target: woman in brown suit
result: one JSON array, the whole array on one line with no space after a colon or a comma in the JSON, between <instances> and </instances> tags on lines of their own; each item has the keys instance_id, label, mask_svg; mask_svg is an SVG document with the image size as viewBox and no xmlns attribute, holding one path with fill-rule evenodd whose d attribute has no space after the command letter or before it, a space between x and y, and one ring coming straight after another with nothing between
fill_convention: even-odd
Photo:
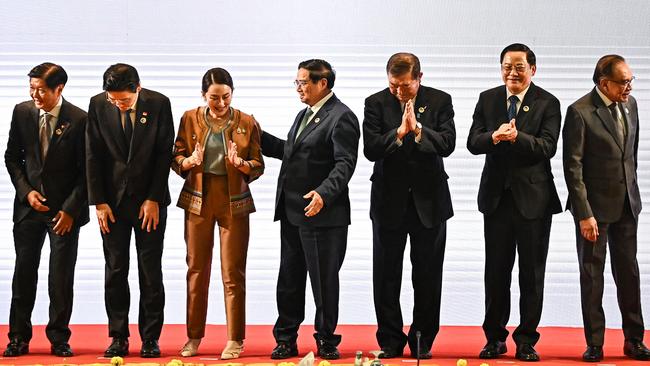
<instances>
[{"instance_id":1,"label":"woman in brown suit","mask_svg":"<svg viewBox=\"0 0 650 366\"><path fill-rule=\"evenodd\" d=\"M188 340L180 352L185 357L196 355L205 331L215 223L219 226L221 267L226 313L228 340L220 359L238 358L243 349L243 341L245 337L245 272L249 233L249 214L256 211L248 184L263 173L264 166L260 148L260 133L257 123L252 116L230 107L234 88L230 74L222 68L214 68L207 71L202 80L202 96L208 104L185 112L181 120L175 145L172 169L185 180L177 205L185 210L185 239L187 247L187 330Z\"/></svg>"}]
</instances>

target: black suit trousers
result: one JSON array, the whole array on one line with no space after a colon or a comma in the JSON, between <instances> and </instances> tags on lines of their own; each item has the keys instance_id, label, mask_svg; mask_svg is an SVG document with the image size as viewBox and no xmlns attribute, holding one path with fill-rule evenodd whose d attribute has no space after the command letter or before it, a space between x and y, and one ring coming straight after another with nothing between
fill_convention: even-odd
<instances>
[{"instance_id":1,"label":"black suit trousers","mask_svg":"<svg viewBox=\"0 0 650 366\"><path fill-rule=\"evenodd\" d=\"M276 294L277 298L278 318L274 326L273 331L276 342L296 343L298 331L300 325L304 319L306 276L309 274L316 310L314 323L315 327L314 339L333 345L338 345L341 340L341 336L334 333L338 322L339 300L339 271L342 265L346 252L348 227L309 228L294 226L284 217L281 221L281 259Z\"/></svg>"},{"instance_id":2,"label":"black suit trousers","mask_svg":"<svg viewBox=\"0 0 650 366\"><path fill-rule=\"evenodd\" d=\"M14 224L13 233L15 244L16 259L12 287L12 295L9 325L9 338L19 338L29 342L32 337L31 315L34 307L38 280L38 268L40 263L41 253L46 234L49 236L50 244L49 272L48 277L48 291L50 300L49 311L49 321L46 327L46 334L49 341L53 344L67 343L71 335L69 324L73 306L74 271L77 257L78 240L80 227L74 224L72 230L61 237L53 231L54 225L52 221L53 215L40 213L32 211L26 218Z\"/></svg>"},{"instance_id":3,"label":"black suit trousers","mask_svg":"<svg viewBox=\"0 0 650 366\"><path fill-rule=\"evenodd\" d=\"M134 197L126 197L114 212L116 223L109 223L110 233L102 234L105 263L105 304L109 322L109 337L127 338L129 334L129 322L128 318L130 303L130 292L128 280L131 233L135 231L136 251L137 255L140 296L138 326L142 340L159 340L164 318L164 307L165 299L161 263L164 235L166 225L167 209L165 205L159 205L159 223L156 230L149 232L141 229L141 221L138 217L140 205Z\"/></svg>"},{"instance_id":4,"label":"black suit trousers","mask_svg":"<svg viewBox=\"0 0 650 366\"><path fill-rule=\"evenodd\" d=\"M547 258L552 217L550 213L540 219L528 219L522 216L517 208L510 191L506 190L502 195L499 205L493 213L484 216L485 256L485 306L486 310L483 326L484 333L488 341L505 341L508 334L506 327L510 314L511 294L510 290L512 273L516 252L519 257L519 280L520 298L519 302L520 322L513 334L513 339L517 345L523 343L535 345L539 339L537 327L541 318L543 299L545 268Z\"/></svg>"},{"instance_id":5,"label":"black suit trousers","mask_svg":"<svg viewBox=\"0 0 650 366\"><path fill-rule=\"evenodd\" d=\"M580 233L579 225L576 221L576 235L580 274L581 298L585 337L588 346L603 346L605 329L605 317L602 305L602 301L604 285L604 270L608 242L611 258L611 265L613 277L616 284L618 302L622 317L622 326L624 334L626 340L637 341L642 341L644 334L640 290L640 277L637 259L637 222L631 211L629 202L626 198L622 216L617 222L607 224L603 223L598 224L599 235L595 243L587 241Z\"/></svg>"},{"instance_id":6,"label":"black suit trousers","mask_svg":"<svg viewBox=\"0 0 650 366\"><path fill-rule=\"evenodd\" d=\"M444 256L446 241L446 221L428 229L420 222L411 194L403 222L398 225L383 225L377 220L373 220L373 275L374 303L378 326L376 336L380 347L402 350L407 343L413 354L417 351L416 331L421 331L420 350L430 350L439 329L441 294ZM413 320L407 336L403 331L403 322L400 299L403 259L407 235L410 237L410 258L412 265L412 283L414 295Z\"/></svg>"}]
</instances>

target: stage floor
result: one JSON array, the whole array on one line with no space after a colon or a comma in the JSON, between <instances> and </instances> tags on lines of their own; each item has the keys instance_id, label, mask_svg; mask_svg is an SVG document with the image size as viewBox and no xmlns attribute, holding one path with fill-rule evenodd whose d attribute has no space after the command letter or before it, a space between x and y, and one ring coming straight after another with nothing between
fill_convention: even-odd
<instances>
[{"instance_id":1,"label":"stage floor","mask_svg":"<svg viewBox=\"0 0 650 366\"><path fill-rule=\"evenodd\" d=\"M70 343L76 355L70 358L60 358L49 355L50 346L44 334L44 326L35 326L33 339L30 345L30 354L16 358L0 358L0 365L42 365L65 364L71 365L94 364L108 364L109 360L102 357L103 352L110 342L105 325L75 325L71 328L73 333ZM459 359L466 359L468 366L478 366L485 363L491 366L525 364L514 358L514 344L508 340L508 353L496 360L479 360L477 356L485 341L480 327L448 326L442 328L432 348L433 359L421 361L421 365L455 366ZM160 341L163 357L156 359L143 359L139 357L140 343L136 325L131 327L130 350L132 355L125 358L125 363L165 364L173 359L179 359L185 363L200 364L224 364L229 363L218 359L226 340L226 331L224 325L209 325L198 356L181 359L178 353L186 339L184 325L165 325ZM538 364L544 366L582 364L581 355L585 348L582 328L540 327L541 338L536 348L542 358ZM340 348L342 359L329 362L333 364L352 364L356 350L362 350L365 356L371 357L369 351L378 349L375 339L375 325L340 325L338 331L343 337ZM241 358L232 362L245 364L260 363L268 364L280 362L270 359L270 353L275 345L269 325L252 325L247 327L247 336L244 353ZM604 349L605 359L599 365L638 365L650 363L630 360L623 355L623 336L621 330L608 330ZM312 335L314 327L306 325L301 328L298 343L300 356L286 361L297 363L309 351L315 351L315 344ZM388 365L415 366L414 358L384 360ZM0 325L0 333L7 334L7 325ZM320 360L316 358L316 366Z\"/></svg>"}]
</instances>

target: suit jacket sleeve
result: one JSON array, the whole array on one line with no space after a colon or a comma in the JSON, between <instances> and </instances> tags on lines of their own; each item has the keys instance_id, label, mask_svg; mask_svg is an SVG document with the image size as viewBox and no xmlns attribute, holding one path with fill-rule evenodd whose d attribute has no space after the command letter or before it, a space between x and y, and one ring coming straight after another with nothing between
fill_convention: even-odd
<instances>
[{"instance_id":1,"label":"suit jacket sleeve","mask_svg":"<svg viewBox=\"0 0 650 366\"><path fill-rule=\"evenodd\" d=\"M78 171L82 173L77 176L75 183L75 186L69 196L65 200L62 205L62 210L75 218L77 218L83 207L87 205L87 198L88 196L86 183L85 164L85 130L87 123L87 115L85 115L78 120L74 122L79 124L79 137L75 143L75 162L69 162L77 164Z\"/></svg>"},{"instance_id":2,"label":"suit jacket sleeve","mask_svg":"<svg viewBox=\"0 0 650 366\"><path fill-rule=\"evenodd\" d=\"M337 120L332 133L334 166L327 177L315 190L322 198L325 206L336 198L346 189L354 171L356 164L358 152L358 144L360 136L358 121L356 117L352 111L347 110Z\"/></svg>"},{"instance_id":3,"label":"suit jacket sleeve","mask_svg":"<svg viewBox=\"0 0 650 366\"><path fill-rule=\"evenodd\" d=\"M174 131L173 118L169 99L165 97L162 101L161 111L157 123L159 124L154 148L155 156L153 163L154 165L152 183L146 199L161 203L165 202L167 195L167 188L170 166L172 159L172 151L174 144Z\"/></svg>"},{"instance_id":4,"label":"suit jacket sleeve","mask_svg":"<svg viewBox=\"0 0 650 366\"><path fill-rule=\"evenodd\" d=\"M532 135L519 130L515 142L512 144L513 150L522 156L538 161L551 159L555 155L557 148L557 142L560 134L561 116L560 105L557 99L554 98L545 100L549 103L545 106L538 135Z\"/></svg>"},{"instance_id":5,"label":"suit jacket sleeve","mask_svg":"<svg viewBox=\"0 0 650 366\"><path fill-rule=\"evenodd\" d=\"M186 123L192 123L189 112L185 112L181 118L176 139L174 143L173 158L171 164L171 169L184 179L190 174L190 170L182 171L181 165L184 159L190 156L193 150L193 146L189 146L190 140L186 128Z\"/></svg>"},{"instance_id":6,"label":"suit jacket sleeve","mask_svg":"<svg viewBox=\"0 0 650 366\"><path fill-rule=\"evenodd\" d=\"M13 112L5 156L5 163L11 180L16 190L16 194L20 201L26 203L26 198L29 192L36 189L29 183L25 170L24 161L25 157L24 150L24 143L21 136L19 126L20 123L25 123L24 118L21 118L17 105Z\"/></svg>"},{"instance_id":7,"label":"suit jacket sleeve","mask_svg":"<svg viewBox=\"0 0 650 366\"><path fill-rule=\"evenodd\" d=\"M264 168L264 163L261 151L260 140L260 131L258 122L252 117L251 126L251 133L248 152L248 156L239 156L244 160L244 164L238 168L245 176L246 183L250 183L258 178L263 174Z\"/></svg>"},{"instance_id":8,"label":"suit jacket sleeve","mask_svg":"<svg viewBox=\"0 0 650 366\"><path fill-rule=\"evenodd\" d=\"M493 144L492 135L494 130L488 130L487 127L485 114L483 110L484 100L485 98L483 93L481 93L473 115L473 121L468 135L467 144L468 150L474 155L491 153L498 151L498 145Z\"/></svg>"},{"instance_id":9,"label":"suit jacket sleeve","mask_svg":"<svg viewBox=\"0 0 650 366\"><path fill-rule=\"evenodd\" d=\"M423 125L421 133L421 139L419 143L415 145L417 149L425 153L431 153L444 157L448 157L455 149L456 134L454 120L453 121L454 113L450 95L444 94L445 96L441 107L437 112L436 121L438 121L435 129L430 126Z\"/></svg>"},{"instance_id":10,"label":"suit jacket sleeve","mask_svg":"<svg viewBox=\"0 0 650 366\"><path fill-rule=\"evenodd\" d=\"M567 186L569 199L571 206L571 210L576 220L581 220L594 216L587 197L587 192L583 177L583 166L582 162L583 158L585 142L585 123L582 115L571 105L567 111L566 119L563 130L563 163L565 179Z\"/></svg>"},{"instance_id":11,"label":"suit jacket sleeve","mask_svg":"<svg viewBox=\"0 0 650 366\"><path fill-rule=\"evenodd\" d=\"M364 146L364 154L367 159L371 161L376 161L382 159L396 151L399 146L397 143L397 127L382 133L382 111L383 107L378 98L369 97L365 101L363 126Z\"/></svg>"},{"instance_id":12,"label":"suit jacket sleeve","mask_svg":"<svg viewBox=\"0 0 650 366\"><path fill-rule=\"evenodd\" d=\"M284 149L286 141L278 138L275 136L265 131L263 131L261 135L261 151L264 156L272 157L278 159L282 160L284 156Z\"/></svg>"},{"instance_id":13,"label":"suit jacket sleeve","mask_svg":"<svg viewBox=\"0 0 650 366\"><path fill-rule=\"evenodd\" d=\"M103 178L105 173L104 162L104 157L107 151L107 147L101 134L97 112L94 99L91 99L88 111L88 120L86 126L86 136L85 140L86 150L86 178L87 184L89 205L95 205L107 203L106 193L104 184L105 180Z\"/></svg>"}]
</instances>

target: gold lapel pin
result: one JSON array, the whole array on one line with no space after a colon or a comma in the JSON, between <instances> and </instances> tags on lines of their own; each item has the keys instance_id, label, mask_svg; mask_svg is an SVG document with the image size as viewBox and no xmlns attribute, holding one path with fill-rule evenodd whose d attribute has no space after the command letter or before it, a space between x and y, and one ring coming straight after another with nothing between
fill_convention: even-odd
<instances>
[{"instance_id":1,"label":"gold lapel pin","mask_svg":"<svg viewBox=\"0 0 650 366\"><path fill-rule=\"evenodd\" d=\"M144 117L143 116L140 120L140 123L145 124L147 121L148 120Z\"/></svg>"},{"instance_id":2,"label":"gold lapel pin","mask_svg":"<svg viewBox=\"0 0 650 366\"><path fill-rule=\"evenodd\" d=\"M420 113L424 113L426 109L426 107L425 106L421 106L420 108L419 106L418 112Z\"/></svg>"},{"instance_id":3,"label":"gold lapel pin","mask_svg":"<svg viewBox=\"0 0 650 366\"><path fill-rule=\"evenodd\" d=\"M236 132L239 134L243 133L242 132L241 128L239 127L237 127Z\"/></svg>"},{"instance_id":4,"label":"gold lapel pin","mask_svg":"<svg viewBox=\"0 0 650 366\"><path fill-rule=\"evenodd\" d=\"M315 123L319 123L320 122L320 118L315 118L314 121Z\"/></svg>"},{"instance_id":5,"label":"gold lapel pin","mask_svg":"<svg viewBox=\"0 0 650 366\"><path fill-rule=\"evenodd\" d=\"M62 134L62 130L61 128L57 128L55 131L56 136L57 135L61 135Z\"/></svg>"},{"instance_id":6,"label":"gold lapel pin","mask_svg":"<svg viewBox=\"0 0 650 366\"><path fill-rule=\"evenodd\" d=\"M528 112L530 110L529 106L525 105L527 106L523 106L523 110L524 112Z\"/></svg>"}]
</instances>

